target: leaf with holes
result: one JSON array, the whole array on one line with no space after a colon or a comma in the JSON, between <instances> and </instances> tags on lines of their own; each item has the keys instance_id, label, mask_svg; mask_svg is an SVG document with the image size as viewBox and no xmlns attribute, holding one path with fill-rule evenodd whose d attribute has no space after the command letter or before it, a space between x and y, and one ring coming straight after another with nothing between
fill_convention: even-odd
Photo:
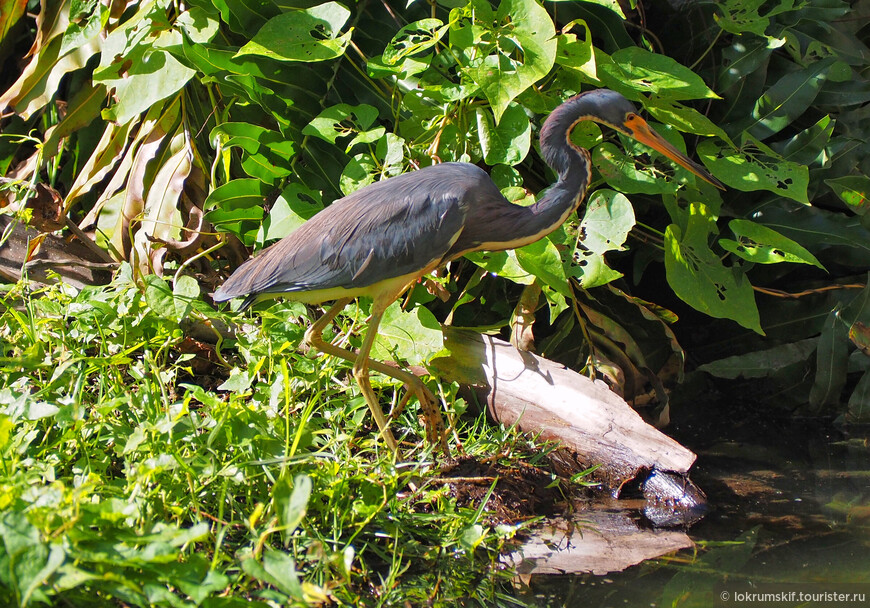
<instances>
[{"instance_id":1,"label":"leaf with holes","mask_svg":"<svg viewBox=\"0 0 870 608\"><path fill-rule=\"evenodd\" d=\"M383 52L382 61L388 66L393 66L405 58L421 53L435 46L449 29L449 25L444 25L440 19L429 18L420 20L409 24L401 28L396 34Z\"/></svg>"},{"instance_id":2,"label":"leaf with holes","mask_svg":"<svg viewBox=\"0 0 870 608\"><path fill-rule=\"evenodd\" d=\"M488 50L469 60L462 70L480 87L492 107L497 124L511 101L550 71L555 61L557 45L555 28L547 11L534 0L502 0L494 18L495 24L482 20L474 11L470 11L476 22L462 25L482 37L481 29L492 40ZM487 46L479 45L477 49L465 49L474 55Z\"/></svg>"},{"instance_id":3,"label":"leaf with holes","mask_svg":"<svg viewBox=\"0 0 870 608\"><path fill-rule=\"evenodd\" d=\"M807 166L785 160L773 150L750 135L744 133L744 140L740 148L734 148L713 140L706 140L697 147L698 155L713 174L728 186L744 192L766 190L808 205L807 189L809 182L809 172Z\"/></svg>"},{"instance_id":4,"label":"leaf with holes","mask_svg":"<svg viewBox=\"0 0 870 608\"><path fill-rule=\"evenodd\" d=\"M667 280L677 296L696 309L713 317L731 319L743 326L763 334L751 284L746 277L735 268L727 268L707 244L709 235L715 232L715 219L709 216L705 206L693 203L689 209L689 216L685 235L675 223L667 228L665 236L665 265Z\"/></svg>"},{"instance_id":5,"label":"leaf with holes","mask_svg":"<svg viewBox=\"0 0 870 608\"><path fill-rule=\"evenodd\" d=\"M678 100L707 98L718 99L717 95L705 84L702 78L689 69L668 56L654 53L641 48L633 46L619 50L612 54L609 61L598 63L598 75L604 84L616 90L628 90L644 94L653 94L670 99Z\"/></svg>"},{"instance_id":6,"label":"leaf with holes","mask_svg":"<svg viewBox=\"0 0 870 608\"><path fill-rule=\"evenodd\" d=\"M727 134L707 117L694 109L672 100L660 97L654 96L644 103L644 108L658 121L675 127L681 131L706 136L717 136L730 143L731 141Z\"/></svg>"},{"instance_id":7,"label":"leaf with holes","mask_svg":"<svg viewBox=\"0 0 870 608\"><path fill-rule=\"evenodd\" d=\"M634 210L629 200L622 194L614 191L604 189L595 191L587 204L580 231L582 240L574 252L573 263L568 270L571 276L577 279L585 289L606 284L624 275L608 267L604 258L605 252L623 250L626 237L635 223Z\"/></svg>"},{"instance_id":8,"label":"leaf with holes","mask_svg":"<svg viewBox=\"0 0 870 608\"><path fill-rule=\"evenodd\" d=\"M808 251L794 241L768 227L749 220L739 219L729 221L729 226L738 240L726 239L719 239L719 244L726 250L746 260L758 263L767 264L786 262L810 264L824 269L820 262Z\"/></svg>"},{"instance_id":9,"label":"leaf with holes","mask_svg":"<svg viewBox=\"0 0 870 608\"><path fill-rule=\"evenodd\" d=\"M364 131L370 127L378 117L378 110L372 106L364 104L354 106L347 104L338 104L325 109L307 125L302 130L303 135L315 136L335 145L337 138L347 136Z\"/></svg>"},{"instance_id":10,"label":"leaf with holes","mask_svg":"<svg viewBox=\"0 0 870 608\"><path fill-rule=\"evenodd\" d=\"M235 57L247 55L260 55L286 61L313 62L331 60L342 56L353 32L339 33L351 14L346 8L335 2L329 2L304 10L293 10L277 15L264 24L255 36L236 53Z\"/></svg>"},{"instance_id":11,"label":"leaf with holes","mask_svg":"<svg viewBox=\"0 0 870 608\"><path fill-rule=\"evenodd\" d=\"M597 80L596 66L590 28L583 19L577 19L568 23L562 28L562 32L558 37L558 42L556 62L560 65L579 72L588 78ZM580 25L585 33L583 41L577 39L577 35L569 31L576 25Z\"/></svg>"}]
</instances>

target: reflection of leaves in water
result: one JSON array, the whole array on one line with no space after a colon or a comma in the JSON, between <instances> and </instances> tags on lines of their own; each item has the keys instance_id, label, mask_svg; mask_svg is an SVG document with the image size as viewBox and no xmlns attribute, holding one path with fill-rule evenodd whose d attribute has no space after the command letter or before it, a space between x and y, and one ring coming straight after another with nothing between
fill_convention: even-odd
<instances>
[{"instance_id":1,"label":"reflection of leaves in water","mask_svg":"<svg viewBox=\"0 0 870 608\"><path fill-rule=\"evenodd\" d=\"M737 575L749 560L756 544L759 527L755 528L741 535L731 543L724 544L713 548L680 571L666 584L658 603L662 606L697 607L707 607L713 603L713 594L715 585L722 582L726 577Z\"/></svg>"}]
</instances>

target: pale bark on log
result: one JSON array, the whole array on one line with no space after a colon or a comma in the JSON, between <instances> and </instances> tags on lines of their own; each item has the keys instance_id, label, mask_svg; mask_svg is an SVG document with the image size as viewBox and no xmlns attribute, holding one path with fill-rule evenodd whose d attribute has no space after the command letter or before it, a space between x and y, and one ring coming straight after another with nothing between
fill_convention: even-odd
<instances>
[{"instance_id":1,"label":"pale bark on log","mask_svg":"<svg viewBox=\"0 0 870 608\"><path fill-rule=\"evenodd\" d=\"M507 426L517 424L523 431L560 444L579 467L600 464L595 477L605 482L617 495L623 484L648 471L669 471L685 476L695 460L695 454L644 421L630 405L600 381L594 381L561 365L527 352L518 351L515 347L499 339L449 327L444 327L445 344L451 355L434 359L429 367L442 378L482 389L490 413L495 420Z\"/></svg>"}]
</instances>

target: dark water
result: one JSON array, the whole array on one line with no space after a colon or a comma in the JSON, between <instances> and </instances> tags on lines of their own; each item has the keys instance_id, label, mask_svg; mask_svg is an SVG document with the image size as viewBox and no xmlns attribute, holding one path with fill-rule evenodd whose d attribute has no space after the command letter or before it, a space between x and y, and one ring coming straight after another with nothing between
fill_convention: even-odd
<instances>
[{"instance_id":1,"label":"dark water","mask_svg":"<svg viewBox=\"0 0 870 608\"><path fill-rule=\"evenodd\" d=\"M531 575L516 583L515 594L530 606L550 607L689 606L748 606L769 605L792 606L796 604L715 603L722 588L773 583L863 583L858 589L866 592L866 601L848 603L824 602L806 605L870 606L870 434L866 427L839 427L826 420L796 420L787 416L780 420L736 413L737 419L715 427L708 422L682 425L670 433L699 454L691 477L708 495L710 510L704 519L685 531L694 546L607 574ZM638 545L633 538L628 547Z\"/></svg>"}]
</instances>

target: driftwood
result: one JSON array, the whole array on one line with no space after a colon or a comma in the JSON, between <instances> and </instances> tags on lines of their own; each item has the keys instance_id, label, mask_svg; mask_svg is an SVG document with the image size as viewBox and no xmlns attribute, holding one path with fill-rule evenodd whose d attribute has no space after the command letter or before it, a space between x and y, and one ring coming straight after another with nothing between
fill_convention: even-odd
<instances>
[{"instance_id":1,"label":"driftwood","mask_svg":"<svg viewBox=\"0 0 870 608\"><path fill-rule=\"evenodd\" d=\"M517 425L524 431L558 443L578 467L602 465L594 474L617 495L624 484L652 471L670 471L684 477L695 460L695 454L648 424L621 398L600 381L594 381L549 360L521 351L501 340L467 331L444 327L445 344L451 355L434 359L429 367L441 377L480 389L493 419L506 425Z\"/></svg>"}]
</instances>

